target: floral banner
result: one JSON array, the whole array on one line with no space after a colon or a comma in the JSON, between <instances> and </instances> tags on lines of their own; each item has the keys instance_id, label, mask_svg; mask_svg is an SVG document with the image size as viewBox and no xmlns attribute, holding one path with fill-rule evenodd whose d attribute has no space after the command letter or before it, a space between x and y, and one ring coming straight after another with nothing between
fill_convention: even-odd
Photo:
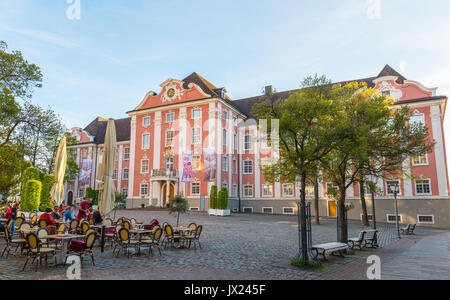
<instances>
[{"instance_id":1,"label":"floral banner","mask_svg":"<svg viewBox=\"0 0 450 300\"><path fill-rule=\"evenodd\" d=\"M217 162L216 161L216 154L215 149L203 148L204 159L205 173L203 182L214 182L216 177Z\"/></svg>"},{"instance_id":2,"label":"floral banner","mask_svg":"<svg viewBox=\"0 0 450 300\"><path fill-rule=\"evenodd\" d=\"M183 173L182 177L181 182L193 182L193 155L192 153L188 153L183 155Z\"/></svg>"},{"instance_id":3,"label":"floral banner","mask_svg":"<svg viewBox=\"0 0 450 300\"><path fill-rule=\"evenodd\" d=\"M89 185L90 180L90 176L92 169L92 160L83 160L82 163L82 167L80 173L79 183L80 187L84 187Z\"/></svg>"}]
</instances>

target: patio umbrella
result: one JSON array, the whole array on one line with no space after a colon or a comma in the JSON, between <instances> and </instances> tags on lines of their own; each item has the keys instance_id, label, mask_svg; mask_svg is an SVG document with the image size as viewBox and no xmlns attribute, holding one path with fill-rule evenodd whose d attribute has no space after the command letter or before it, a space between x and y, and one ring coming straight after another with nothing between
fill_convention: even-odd
<instances>
[{"instance_id":1,"label":"patio umbrella","mask_svg":"<svg viewBox=\"0 0 450 300\"><path fill-rule=\"evenodd\" d=\"M115 202L115 187L113 179L113 173L115 168L116 150L116 132L114 120L110 119L108 122L105 137L102 164L102 179L101 198L99 208L100 213L104 216L108 215L114 208Z\"/></svg>"},{"instance_id":2,"label":"patio umbrella","mask_svg":"<svg viewBox=\"0 0 450 300\"><path fill-rule=\"evenodd\" d=\"M63 137L60 142L57 152L56 156L55 165L54 176L55 182L51 190L51 196L52 202L58 206L61 205L64 199L64 179L66 167L67 152L66 151L66 137Z\"/></svg>"}]
</instances>

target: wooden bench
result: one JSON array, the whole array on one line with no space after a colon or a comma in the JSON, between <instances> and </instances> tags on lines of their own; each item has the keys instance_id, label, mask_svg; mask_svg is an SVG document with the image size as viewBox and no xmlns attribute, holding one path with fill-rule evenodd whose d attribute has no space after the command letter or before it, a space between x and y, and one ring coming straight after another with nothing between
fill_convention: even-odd
<instances>
[{"instance_id":1,"label":"wooden bench","mask_svg":"<svg viewBox=\"0 0 450 300\"><path fill-rule=\"evenodd\" d=\"M403 234L412 235L414 235L414 231L416 227L416 224L408 224L407 227L403 228L400 228L400 232Z\"/></svg>"},{"instance_id":2,"label":"wooden bench","mask_svg":"<svg viewBox=\"0 0 450 300\"><path fill-rule=\"evenodd\" d=\"M315 251L315 255L314 259L319 258L317 257L322 256L324 260L328 260L326 258L326 254L327 252L331 254L332 255L338 252L340 256L343 256L342 251L347 251L349 247L348 245L343 243L333 242L334 243L330 243L315 245L312 248L313 251Z\"/></svg>"}]
</instances>

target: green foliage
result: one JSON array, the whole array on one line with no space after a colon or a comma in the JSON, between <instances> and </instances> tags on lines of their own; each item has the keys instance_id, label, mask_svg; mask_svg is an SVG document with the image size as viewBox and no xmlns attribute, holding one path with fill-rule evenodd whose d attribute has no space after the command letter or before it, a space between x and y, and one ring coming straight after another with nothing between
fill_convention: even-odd
<instances>
[{"instance_id":1,"label":"green foliage","mask_svg":"<svg viewBox=\"0 0 450 300\"><path fill-rule=\"evenodd\" d=\"M170 214L172 214L176 213L177 215L177 228L179 225L179 220L180 214L183 214L187 212L188 208L188 201L181 195L176 195L172 200L170 208Z\"/></svg>"},{"instance_id":2,"label":"green foliage","mask_svg":"<svg viewBox=\"0 0 450 300\"><path fill-rule=\"evenodd\" d=\"M74 149L69 149L68 147L67 152L66 173L65 172L64 182L73 182L76 177L78 177L80 169L76 161L76 153ZM67 139L67 146L74 145L78 142L77 141L76 138L68 136L70 135L66 133Z\"/></svg>"},{"instance_id":3,"label":"green foliage","mask_svg":"<svg viewBox=\"0 0 450 300\"><path fill-rule=\"evenodd\" d=\"M210 207L211 209L215 209L217 208L217 204L218 190L217 186L213 185L212 187L211 185L210 198Z\"/></svg>"},{"instance_id":4,"label":"green foliage","mask_svg":"<svg viewBox=\"0 0 450 300\"><path fill-rule=\"evenodd\" d=\"M53 206L50 192L55 182L54 175L44 174L43 176L42 183L41 198L40 196L41 209L44 210L48 208L52 208Z\"/></svg>"},{"instance_id":5,"label":"green foliage","mask_svg":"<svg viewBox=\"0 0 450 300\"><path fill-rule=\"evenodd\" d=\"M23 159L22 154L22 148L14 144L10 144L0 148L0 194L6 195L15 194L19 194L18 188L20 187L21 177L22 172L30 165L27 161Z\"/></svg>"},{"instance_id":6,"label":"green foliage","mask_svg":"<svg viewBox=\"0 0 450 300\"><path fill-rule=\"evenodd\" d=\"M90 198L92 198L93 199L92 204L94 205L98 205L99 201L100 190L95 190L90 187L89 186L86 190L85 199Z\"/></svg>"},{"instance_id":7,"label":"green foliage","mask_svg":"<svg viewBox=\"0 0 450 300\"><path fill-rule=\"evenodd\" d=\"M24 197L26 194L27 182L30 180L35 180L39 181L40 179L40 173L38 169L33 167L30 167L24 170L22 177L22 180L21 197Z\"/></svg>"},{"instance_id":8,"label":"green foliage","mask_svg":"<svg viewBox=\"0 0 450 300\"><path fill-rule=\"evenodd\" d=\"M291 260L291 265L302 269L317 269L319 270L325 268L320 263L311 261L306 261L302 259L297 259L292 261Z\"/></svg>"},{"instance_id":9,"label":"green foliage","mask_svg":"<svg viewBox=\"0 0 450 300\"><path fill-rule=\"evenodd\" d=\"M21 202L21 210L26 212L30 212L39 210L40 202L40 198L42 189L42 185L40 181L36 180L30 180L26 182L25 196Z\"/></svg>"},{"instance_id":10,"label":"green foliage","mask_svg":"<svg viewBox=\"0 0 450 300\"><path fill-rule=\"evenodd\" d=\"M217 209L221 209L223 210L228 209L228 192L227 188L223 187L219 192L218 194L217 205Z\"/></svg>"}]
</instances>

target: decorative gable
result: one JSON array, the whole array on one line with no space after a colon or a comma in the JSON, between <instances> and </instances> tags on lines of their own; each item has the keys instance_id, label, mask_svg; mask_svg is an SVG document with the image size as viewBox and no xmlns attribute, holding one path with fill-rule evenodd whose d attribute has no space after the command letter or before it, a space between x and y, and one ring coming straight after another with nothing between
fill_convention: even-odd
<instances>
[{"instance_id":1,"label":"decorative gable","mask_svg":"<svg viewBox=\"0 0 450 300\"><path fill-rule=\"evenodd\" d=\"M395 100L400 101L423 98L431 97L436 95L437 88L427 88L418 82L411 80L404 80L402 84L398 83L398 76L385 76L376 79L373 81L376 89L383 93L389 93L391 97Z\"/></svg>"},{"instance_id":2,"label":"decorative gable","mask_svg":"<svg viewBox=\"0 0 450 300\"><path fill-rule=\"evenodd\" d=\"M73 128L71 133L71 137L74 137L77 141L79 143L90 143L94 141L94 136L93 136L88 132L80 128Z\"/></svg>"},{"instance_id":3,"label":"decorative gable","mask_svg":"<svg viewBox=\"0 0 450 300\"><path fill-rule=\"evenodd\" d=\"M187 89L184 88L184 82L182 81L170 78L161 84L161 91L159 95L153 92L149 92L144 99L140 104L135 110L141 110L164 105L183 102L188 101L207 98L212 97L212 95L208 94L201 89L197 84L193 83L189 83Z\"/></svg>"}]
</instances>

